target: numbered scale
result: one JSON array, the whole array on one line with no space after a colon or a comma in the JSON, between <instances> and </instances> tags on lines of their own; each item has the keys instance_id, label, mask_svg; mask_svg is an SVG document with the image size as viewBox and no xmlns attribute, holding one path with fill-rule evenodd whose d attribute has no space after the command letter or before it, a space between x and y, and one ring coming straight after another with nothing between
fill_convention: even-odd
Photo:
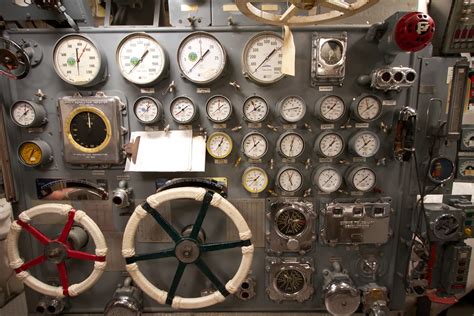
<instances>
[{"instance_id":1,"label":"numbered scale","mask_svg":"<svg viewBox=\"0 0 474 316\"><path fill-rule=\"evenodd\" d=\"M216 159L225 159L230 155L232 151L233 145L231 137L227 134L222 132L215 132L210 135L207 141L207 151L209 155Z\"/></svg>"},{"instance_id":2,"label":"numbered scale","mask_svg":"<svg viewBox=\"0 0 474 316\"><path fill-rule=\"evenodd\" d=\"M372 95L362 95L352 101L351 106L351 111L353 115L358 121L363 122L370 122L375 120L379 118L382 114L382 103L381 99L376 96Z\"/></svg>"},{"instance_id":3,"label":"numbered scale","mask_svg":"<svg viewBox=\"0 0 474 316\"><path fill-rule=\"evenodd\" d=\"M256 194L263 192L267 187L269 183L269 179L267 174L262 168L256 167L248 167L244 172L242 178L242 184L246 191L251 193Z\"/></svg>"},{"instance_id":4,"label":"numbered scale","mask_svg":"<svg viewBox=\"0 0 474 316\"><path fill-rule=\"evenodd\" d=\"M194 103L190 98L184 97L178 97L171 102L170 107L170 111L172 118L176 123L181 124L189 124L193 122L198 116L198 112L196 107Z\"/></svg>"},{"instance_id":5,"label":"numbered scale","mask_svg":"<svg viewBox=\"0 0 474 316\"><path fill-rule=\"evenodd\" d=\"M209 120L215 123L221 124L225 122L231 118L232 112L232 105L229 99L221 95L217 95L212 97L207 101L206 106L206 113Z\"/></svg>"},{"instance_id":6,"label":"numbered scale","mask_svg":"<svg viewBox=\"0 0 474 316\"><path fill-rule=\"evenodd\" d=\"M286 132L281 135L277 141L277 150L279 154L285 158L290 159L295 159L299 157L303 154L305 147L305 143L303 137L299 134L295 132Z\"/></svg>"},{"instance_id":7,"label":"numbered scale","mask_svg":"<svg viewBox=\"0 0 474 316\"><path fill-rule=\"evenodd\" d=\"M48 164L53 160L52 150L49 144L42 140L32 140L23 142L19 145L17 154L19 160L24 166L29 167L36 167Z\"/></svg>"},{"instance_id":8,"label":"numbered scale","mask_svg":"<svg viewBox=\"0 0 474 316\"><path fill-rule=\"evenodd\" d=\"M303 119L306 113L306 104L302 97L296 96L288 96L279 102L277 106L279 114L284 121L290 123L295 123Z\"/></svg>"},{"instance_id":9,"label":"numbered scale","mask_svg":"<svg viewBox=\"0 0 474 316\"><path fill-rule=\"evenodd\" d=\"M257 132L250 132L244 136L242 141L241 148L244 155L248 158L254 160L258 160L264 157L268 150L268 141L266 137L262 134Z\"/></svg>"},{"instance_id":10,"label":"numbered scale","mask_svg":"<svg viewBox=\"0 0 474 316\"><path fill-rule=\"evenodd\" d=\"M324 122L333 123L341 119L344 115L346 111L346 107L344 101L339 97L334 95L330 95L321 98L316 102L314 112L315 116Z\"/></svg>"},{"instance_id":11,"label":"numbered scale","mask_svg":"<svg viewBox=\"0 0 474 316\"><path fill-rule=\"evenodd\" d=\"M164 116L164 112L162 103L158 100L154 98L145 96L139 98L135 101L133 110L136 117L138 121L144 124L152 124L162 120Z\"/></svg>"},{"instance_id":12,"label":"numbered scale","mask_svg":"<svg viewBox=\"0 0 474 316\"><path fill-rule=\"evenodd\" d=\"M301 190L303 186L303 174L297 169L293 167L282 167L277 174L276 181L277 187L284 193L292 194L297 192Z\"/></svg>"},{"instance_id":13,"label":"numbered scale","mask_svg":"<svg viewBox=\"0 0 474 316\"><path fill-rule=\"evenodd\" d=\"M356 165L346 171L345 177L346 183L351 189L362 192L369 192L375 187L376 183L376 176L375 171L368 167L364 166L358 166Z\"/></svg>"},{"instance_id":14,"label":"numbered scale","mask_svg":"<svg viewBox=\"0 0 474 316\"><path fill-rule=\"evenodd\" d=\"M344 149L344 144L345 146L344 140L341 135L335 132L325 132L320 134L317 138L315 142L314 149L320 156L327 158L333 158L337 157L343 153Z\"/></svg>"},{"instance_id":15,"label":"numbered scale","mask_svg":"<svg viewBox=\"0 0 474 316\"><path fill-rule=\"evenodd\" d=\"M332 193L338 191L342 185L343 179L342 175L338 169L330 165L322 165L315 170L313 174L313 183L321 192L328 193Z\"/></svg>"},{"instance_id":16,"label":"numbered scale","mask_svg":"<svg viewBox=\"0 0 474 316\"><path fill-rule=\"evenodd\" d=\"M267 117L269 113L269 109L268 104L264 99L258 96L252 96L245 100L243 107L243 114L245 120L251 123L260 123L264 121Z\"/></svg>"},{"instance_id":17,"label":"numbered scale","mask_svg":"<svg viewBox=\"0 0 474 316\"><path fill-rule=\"evenodd\" d=\"M360 131L350 138L349 143L349 148L352 153L364 158L373 157L378 151L380 147L380 140L378 136L374 133L370 131Z\"/></svg>"},{"instance_id":18,"label":"numbered scale","mask_svg":"<svg viewBox=\"0 0 474 316\"><path fill-rule=\"evenodd\" d=\"M18 126L27 128L38 127L45 124L47 121L45 108L41 105L38 104L31 101L22 100L14 103L11 108L10 112L10 116L13 122Z\"/></svg>"}]
</instances>

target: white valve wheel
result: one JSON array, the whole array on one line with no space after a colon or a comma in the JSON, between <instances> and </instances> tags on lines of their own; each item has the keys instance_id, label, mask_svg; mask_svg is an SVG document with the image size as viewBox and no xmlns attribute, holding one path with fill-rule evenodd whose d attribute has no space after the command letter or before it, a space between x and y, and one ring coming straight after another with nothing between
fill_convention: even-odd
<instances>
[{"instance_id":1,"label":"white valve wheel","mask_svg":"<svg viewBox=\"0 0 474 316\"><path fill-rule=\"evenodd\" d=\"M165 190L148 197L143 205L138 206L130 218L125 229L122 247L122 254L126 261L126 268L136 284L148 295L160 304L167 304L176 309L195 309L207 307L224 301L227 295L235 293L248 274L252 262L254 247L251 243L251 232L245 220L237 209L227 200L218 194L199 187L184 187ZM198 235L210 204L219 209L231 219L238 230L240 241L207 244L201 244ZM202 202L201 207L189 236L181 236L157 210L162 203L178 199L189 199ZM176 244L173 248L149 254L135 255L135 237L139 224L147 215L151 215L166 232ZM224 286L201 258L202 253L227 249L241 247L242 257L240 265L235 275ZM154 286L141 272L137 263L139 261L164 258L177 257L179 264L168 292ZM204 297L187 298L175 296L176 291L187 264L194 264L211 282L218 290Z\"/></svg>"},{"instance_id":2,"label":"white valve wheel","mask_svg":"<svg viewBox=\"0 0 474 316\"><path fill-rule=\"evenodd\" d=\"M31 288L36 291L45 295L61 298L68 296L76 296L84 292L93 286L99 279L104 271L106 264L107 245L104 237L101 231L94 221L81 210L76 211L71 205L50 203L33 207L23 212L19 215L17 220L12 223L8 234L6 243L9 265L16 273L18 278ZM34 217L47 214L54 214L67 216L67 221L61 232L60 236L54 239L50 239L34 227L29 224ZM75 221L79 224L89 233L95 244L95 255L72 249L67 241L68 235ZM44 254L25 263L20 256L18 244L19 237L22 230L24 230L31 234L34 238L44 246ZM89 276L82 282L75 284L69 285L67 271L65 262L68 258L95 262L93 270ZM61 286L52 286L37 279L27 271L31 268L46 261L56 264L59 275Z\"/></svg>"}]
</instances>

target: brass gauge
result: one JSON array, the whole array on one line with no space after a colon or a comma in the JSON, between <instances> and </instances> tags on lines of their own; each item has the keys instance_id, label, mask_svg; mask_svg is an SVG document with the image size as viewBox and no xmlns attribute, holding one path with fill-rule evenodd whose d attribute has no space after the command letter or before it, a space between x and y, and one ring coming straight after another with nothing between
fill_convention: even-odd
<instances>
[{"instance_id":1,"label":"brass gauge","mask_svg":"<svg viewBox=\"0 0 474 316\"><path fill-rule=\"evenodd\" d=\"M226 158L230 155L232 151L233 145L231 137L227 134L222 132L215 132L210 135L207 141L207 146L206 144L207 151L213 158L218 159L222 159Z\"/></svg>"},{"instance_id":2,"label":"brass gauge","mask_svg":"<svg viewBox=\"0 0 474 316\"><path fill-rule=\"evenodd\" d=\"M14 103L11 108L10 113L11 118L15 124L21 127L38 127L46 123L47 121L45 108L41 105L35 103L31 101L22 100Z\"/></svg>"},{"instance_id":3,"label":"brass gauge","mask_svg":"<svg viewBox=\"0 0 474 316\"><path fill-rule=\"evenodd\" d=\"M361 122L369 122L373 121L377 119L381 116L382 112L382 103L381 99L374 95L362 95L352 101L351 106L351 111L357 120Z\"/></svg>"},{"instance_id":4,"label":"brass gauge","mask_svg":"<svg viewBox=\"0 0 474 316\"><path fill-rule=\"evenodd\" d=\"M53 157L51 148L49 144L44 141L40 140L33 140L29 141L26 141L20 144L18 148L18 157L20 162L24 165L28 167L35 167L46 164L52 161Z\"/></svg>"},{"instance_id":5,"label":"brass gauge","mask_svg":"<svg viewBox=\"0 0 474 316\"><path fill-rule=\"evenodd\" d=\"M248 192L253 193L261 193L268 187L269 179L267 174L262 168L256 167L248 167L244 172L242 178L242 185Z\"/></svg>"}]
</instances>

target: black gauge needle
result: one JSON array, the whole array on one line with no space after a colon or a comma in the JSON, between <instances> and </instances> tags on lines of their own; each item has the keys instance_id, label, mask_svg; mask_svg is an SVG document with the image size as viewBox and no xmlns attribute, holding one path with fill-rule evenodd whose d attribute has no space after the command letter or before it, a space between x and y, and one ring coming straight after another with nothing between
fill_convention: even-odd
<instances>
[{"instance_id":1,"label":"black gauge needle","mask_svg":"<svg viewBox=\"0 0 474 316\"><path fill-rule=\"evenodd\" d=\"M78 49L77 47L75 51L76 53L76 60L77 72L79 76L79 66L80 60L78 50Z\"/></svg>"},{"instance_id":2,"label":"black gauge needle","mask_svg":"<svg viewBox=\"0 0 474 316\"><path fill-rule=\"evenodd\" d=\"M338 102L334 103L334 104L326 113L326 114L330 112L336 107L337 103Z\"/></svg>"},{"instance_id":3,"label":"black gauge needle","mask_svg":"<svg viewBox=\"0 0 474 316\"><path fill-rule=\"evenodd\" d=\"M220 148L223 143L224 139L224 137L222 137L220 142L217 147L218 148Z\"/></svg>"},{"instance_id":4,"label":"black gauge needle","mask_svg":"<svg viewBox=\"0 0 474 316\"><path fill-rule=\"evenodd\" d=\"M253 73L254 73L266 62L279 50L282 48L280 47L278 48L274 48L264 59L254 70Z\"/></svg>"},{"instance_id":5,"label":"black gauge needle","mask_svg":"<svg viewBox=\"0 0 474 316\"><path fill-rule=\"evenodd\" d=\"M208 48L204 53L199 59L191 68L188 72L188 74L192 72L195 67L203 60L206 55L210 53L210 51Z\"/></svg>"},{"instance_id":6,"label":"black gauge needle","mask_svg":"<svg viewBox=\"0 0 474 316\"><path fill-rule=\"evenodd\" d=\"M360 113L362 115L363 114L372 108L374 105L373 104L371 105L364 110L364 111Z\"/></svg>"},{"instance_id":7,"label":"black gauge needle","mask_svg":"<svg viewBox=\"0 0 474 316\"><path fill-rule=\"evenodd\" d=\"M137 66L143 62L144 58L148 55L149 51L148 48L142 55L141 57L128 73L130 74Z\"/></svg>"},{"instance_id":8,"label":"black gauge needle","mask_svg":"<svg viewBox=\"0 0 474 316\"><path fill-rule=\"evenodd\" d=\"M325 186L333 177L333 175L332 175L327 179L329 180L326 180L322 186Z\"/></svg>"},{"instance_id":9,"label":"black gauge needle","mask_svg":"<svg viewBox=\"0 0 474 316\"><path fill-rule=\"evenodd\" d=\"M369 176L368 174L367 176L362 179L362 180L358 182L358 185L365 181Z\"/></svg>"},{"instance_id":10,"label":"black gauge needle","mask_svg":"<svg viewBox=\"0 0 474 316\"><path fill-rule=\"evenodd\" d=\"M289 174L289 177L288 178L291 186L293 186L292 177L293 177L293 173Z\"/></svg>"},{"instance_id":11,"label":"black gauge needle","mask_svg":"<svg viewBox=\"0 0 474 316\"><path fill-rule=\"evenodd\" d=\"M182 112L187 108L188 108L189 105L186 105L186 106L176 113L176 115L180 114Z\"/></svg>"},{"instance_id":12,"label":"black gauge needle","mask_svg":"<svg viewBox=\"0 0 474 316\"><path fill-rule=\"evenodd\" d=\"M294 137L291 141L290 146L290 152L293 152L293 146L295 138L294 140Z\"/></svg>"}]
</instances>

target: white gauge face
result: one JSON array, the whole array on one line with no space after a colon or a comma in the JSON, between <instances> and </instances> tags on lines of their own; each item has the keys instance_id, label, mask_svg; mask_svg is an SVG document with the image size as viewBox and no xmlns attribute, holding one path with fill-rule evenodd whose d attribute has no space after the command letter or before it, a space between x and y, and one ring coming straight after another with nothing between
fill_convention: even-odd
<instances>
[{"instance_id":1,"label":"white gauge face","mask_svg":"<svg viewBox=\"0 0 474 316\"><path fill-rule=\"evenodd\" d=\"M177 123L182 124L186 124L191 123L196 116L196 108L193 102L189 98L183 97L179 97L171 102L170 110L172 117Z\"/></svg>"},{"instance_id":2,"label":"white gauge face","mask_svg":"<svg viewBox=\"0 0 474 316\"><path fill-rule=\"evenodd\" d=\"M226 121L231 117L232 111L232 106L230 100L223 96L213 96L207 101L206 108L206 112L209 119L213 122L218 123L222 123Z\"/></svg>"},{"instance_id":3,"label":"white gauge face","mask_svg":"<svg viewBox=\"0 0 474 316\"><path fill-rule=\"evenodd\" d=\"M320 139L316 146L318 146L318 152L325 157L332 158L339 156L343 152L344 148L344 142L342 138L339 134L335 133L325 133Z\"/></svg>"},{"instance_id":4,"label":"white gauge face","mask_svg":"<svg viewBox=\"0 0 474 316\"><path fill-rule=\"evenodd\" d=\"M248 192L253 193L259 193L263 192L266 188L268 184L268 177L266 173L263 169L256 167L250 167L244 171L242 178L242 183L244 187Z\"/></svg>"},{"instance_id":5,"label":"white gauge face","mask_svg":"<svg viewBox=\"0 0 474 316\"><path fill-rule=\"evenodd\" d=\"M354 140L351 141L352 150L358 155L362 157L370 157L374 156L377 152L380 146L380 141L377 135L371 132L360 132L354 136Z\"/></svg>"},{"instance_id":6,"label":"white gauge face","mask_svg":"<svg viewBox=\"0 0 474 316\"><path fill-rule=\"evenodd\" d=\"M375 119L378 118L381 113L382 109L382 105L378 99L374 97L368 96L363 98L362 98L357 105L357 113L359 117L360 118L365 121L370 121Z\"/></svg>"},{"instance_id":7,"label":"white gauge face","mask_svg":"<svg viewBox=\"0 0 474 316\"><path fill-rule=\"evenodd\" d=\"M329 122L333 122L338 120L344 115L345 111L345 105L342 99L336 96L328 96L323 99L320 102L319 114L322 119Z\"/></svg>"},{"instance_id":8,"label":"white gauge face","mask_svg":"<svg viewBox=\"0 0 474 316\"><path fill-rule=\"evenodd\" d=\"M246 100L244 104L243 109L244 118L249 122L256 123L264 121L268 114L269 110L267 102L262 98L255 96L256 97L251 97Z\"/></svg>"},{"instance_id":9,"label":"white gauge face","mask_svg":"<svg viewBox=\"0 0 474 316\"><path fill-rule=\"evenodd\" d=\"M21 101L14 104L11 110L11 114L12 118L15 122L17 125L26 127L32 125L35 120L36 116L35 111L33 107L30 103L22 101Z\"/></svg>"},{"instance_id":10,"label":"white gauge face","mask_svg":"<svg viewBox=\"0 0 474 316\"><path fill-rule=\"evenodd\" d=\"M98 75L101 68L101 56L96 46L89 40L83 36L75 35L68 35L60 40L56 45L53 52L54 68L57 74L67 83L78 86L82 86L90 84Z\"/></svg>"},{"instance_id":11,"label":"white gauge face","mask_svg":"<svg viewBox=\"0 0 474 316\"><path fill-rule=\"evenodd\" d=\"M264 32L250 39L244 48L243 57L244 70L247 76L258 83L267 84L276 82L284 77L282 70L282 61L283 57L282 53L283 39L276 34Z\"/></svg>"},{"instance_id":12,"label":"white gauge face","mask_svg":"<svg viewBox=\"0 0 474 316\"><path fill-rule=\"evenodd\" d=\"M352 186L357 190L361 191L366 192L372 189L375 185L376 181L376 177L375 172L368 168L361 168L359 169L353 173L352 180Z\"/></svg>"},{"instance_id":13,"label":"white gauge face","mask_svg":"<svg viewBox=\"0 0 474 316\"><path fill-rule=\"evenodd\" d=\"M464 177L474 177L474 160L467 160L459 164L458 170L459 174Z\"/></svg>"},{"instance_id":14,"label":"white gauge face","mask_svg":"<svg viewBox=\"0 0 474 316\"><path fill-rule=\"evenodd\" d=\"M224 48L221 45L216 38L206 33L198 32L192 34L186 38L184 40L180 45L178 53L178 61L181 72L187 79L195 83L202 84L209 83L220 77L224 70L226 62L226 56Z\"/></svg>"},{"instance_id":15,"label":"white gauge face","mask_svg":"<svg viewBox=\"0 0 474 316\"><path fill-rule=\"evenodd\" d=\"M462 141L463 141L463 143L466 148L470 148L474 147L474 132L469 132L465 134Z\"/></svg>"},{"instance_id":16,"label":"white gauge face","mask_svg":"<svg viewBox=\"0 0 474 316\"><path fill-rule=\"evenodd\" d=\"M323 192L330 193L337 191L340 187L342 183L342 177L340 173L336 169L328 167L324 168L316 173L316 179L314 179L314 182L319 189L319 190Z\"/></svg>"},{"instance_id":17,"label":"white gauge face","mask_svg":"<svg viewBox=\"0 0 474 316\"><path fill-rule=\"evenodd\" d=\"M299 156L303 153L305 147L303 138L298 134L294 133L288 133L282 137L279 143L279 152L285 157L290 159L295 158Z\"/></svg>"},{"instance_id":18,"label":"white gauge face","mask_svg":"<svg viewBox=\"0 0 474 316\"><path fill-rule=\"evenodd\" d=\"M117 52L117 60L120 72L124 78L133 83L140 85L147 85L156 82L162 75L165 69L166 58L164 50L162 48L155 39L148 35L143 33L136 33L128 36L120 43Z\"/></svg>"},{"instance_id":19,"label":"white gauge face","mask_svg":"<svg viewBox=\"0 0 474 316\"><path fill-rule=\"evenodd\" d=\"M231 154L232 150L232 140L229 135L221 132L217 132L210 135L207 141L207 150L209 154L213 157L217 159L223 159L227 157Z\"/></svg>"},{"instance_id":20,"label":"white gauge face","mask_svg":"<svg viewBox=\"0 0 474 316\"><path fill-rule=\"evenodd\" d=\"M259 159L263 157L266 153L268 149L268 145L267 140L262 134L258 133L251 133L244 136L242 143L242 150L245 156L251 159Z\"/></svg>"},{"instance_id":21,"label":"white gauge face","mask_svg":"<svg viewBox=\"0 0 474 316\"><path fill-rule=\"evenodd\" d=\"M280 104L280 114L283 119L288 122L292 123L302 120L306 112L306 104L304 100L300 97L296 96L289 96L282 100Z\"/></svg>"},{"instance_id":22,"label":"white gauge face","mask_svg":"<svg viewBox=\"0 0 474 316\"><path fill-rule=\"evenodd\" d=\"M301 173L297 169L293 168L286 168L279 172L279 173L277 181L278 184L281 189L287 192L295 192L302 188L303 181L303 177Z\"/></svg>"},{"instance_id":23,"label":"white gauge face","mask_svg":"<svg viewBox=\"0 0 474 316\"><path fill-rule=\"evenodd\" d=\"M138 99L135 103L134 108L134 112L138 120L143 123L147 124L155 122L161 119L162 112L162 105L158 103L158 101L154 99L147 97L143 97Z\"/></svg>"}]
</instances>

